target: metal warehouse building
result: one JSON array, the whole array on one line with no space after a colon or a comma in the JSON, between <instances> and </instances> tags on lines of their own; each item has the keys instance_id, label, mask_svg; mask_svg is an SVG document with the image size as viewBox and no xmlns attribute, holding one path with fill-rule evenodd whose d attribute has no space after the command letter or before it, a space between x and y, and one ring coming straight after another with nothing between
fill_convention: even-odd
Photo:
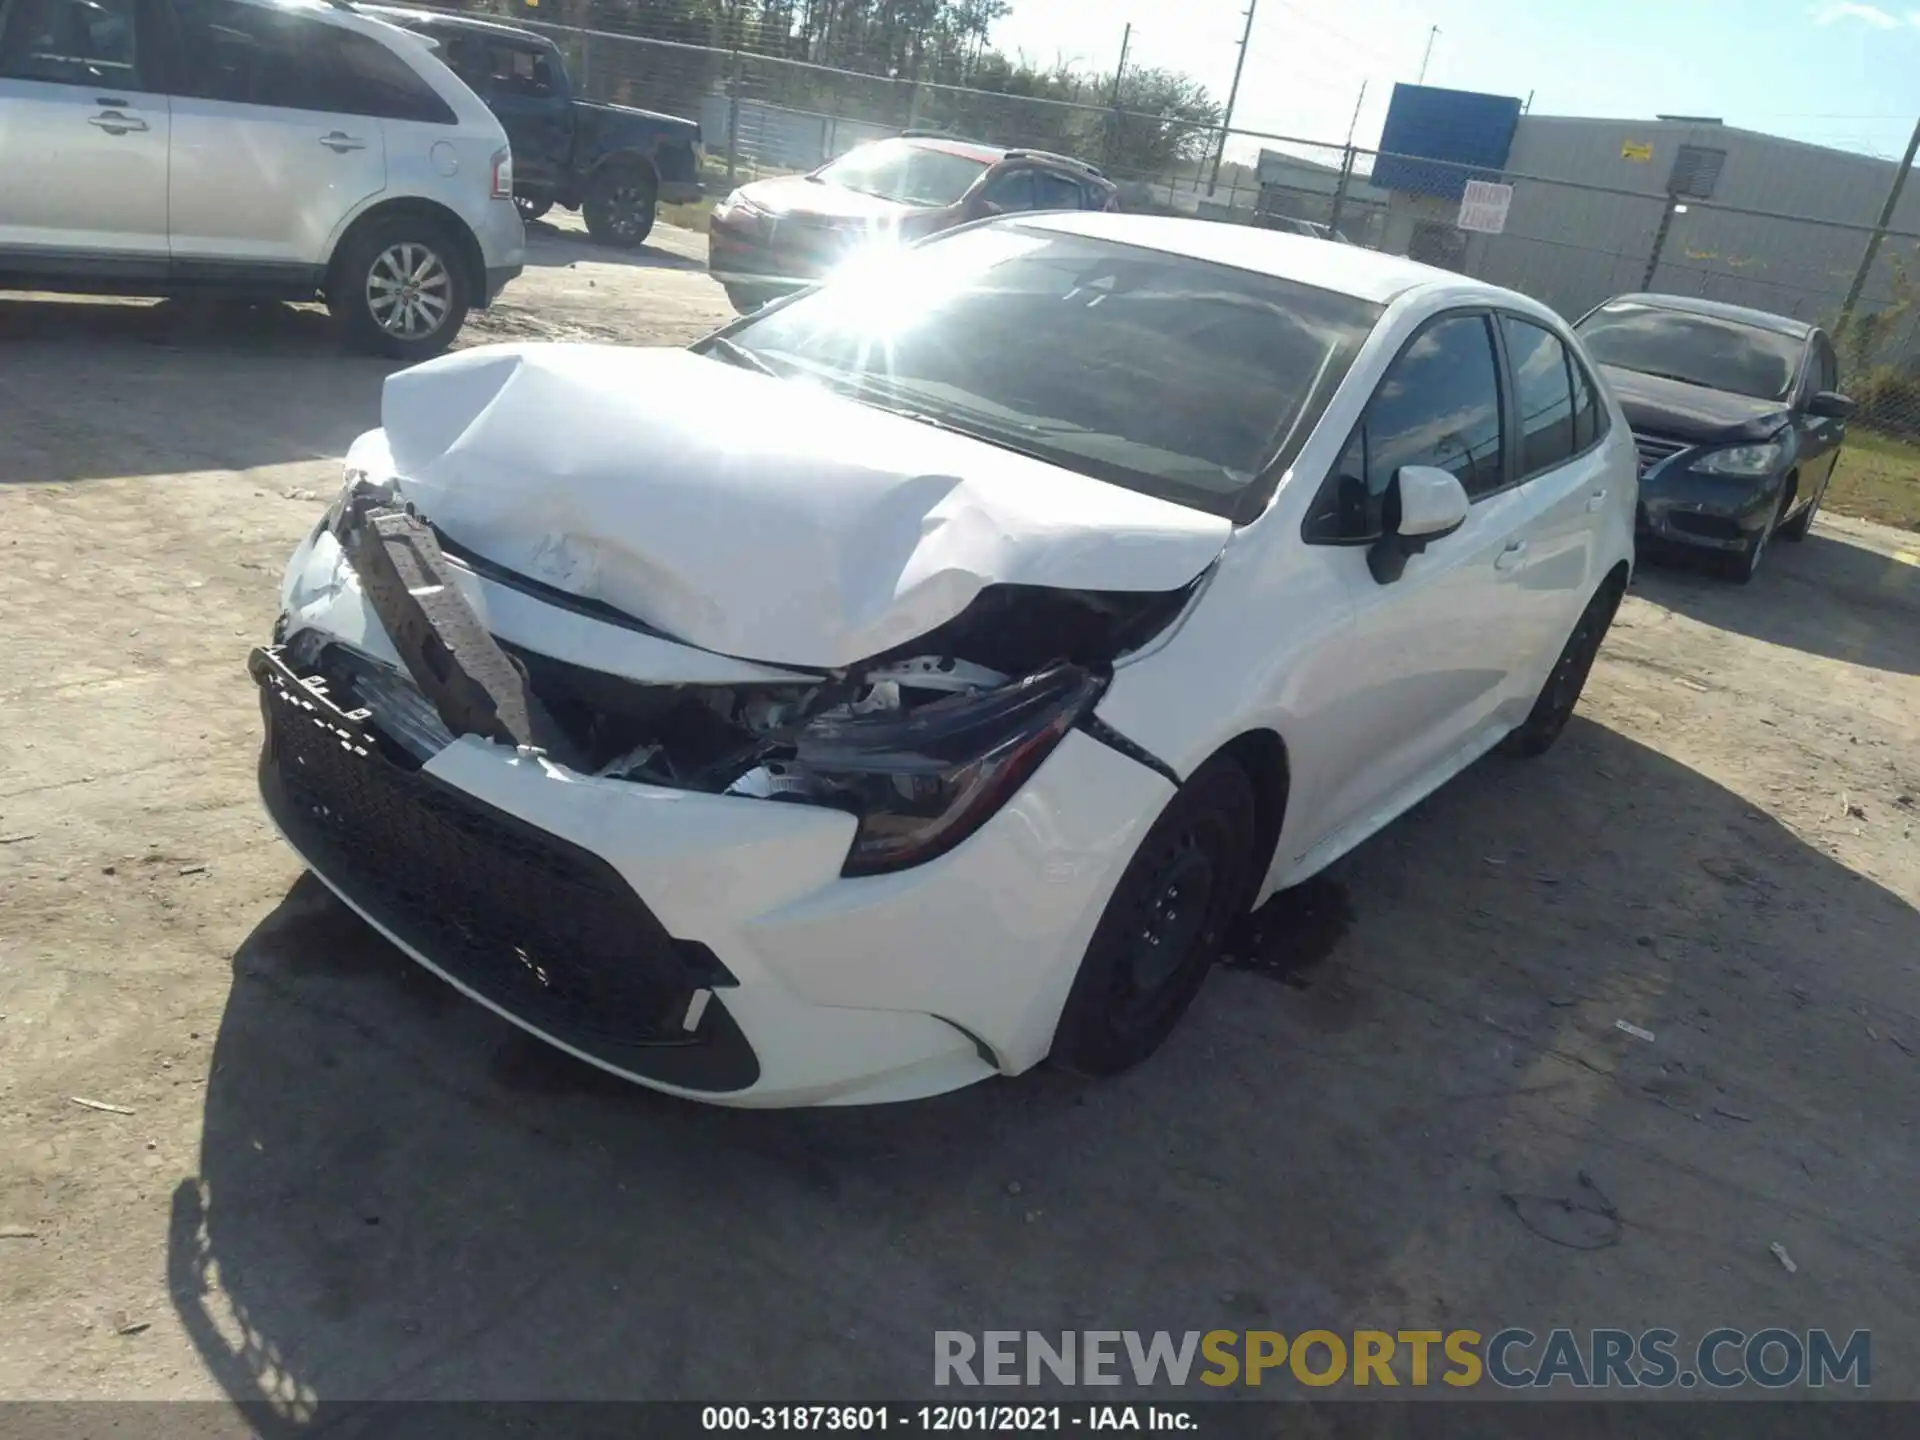
<instances>
[{"instance_id":1,"label":"metal warehouse building","mask_svg":"<svg viewBox=\"0 0 1920 1440\"><path fill-rule=\"evenodd\" d=\"M1687 116L1639 121L1526 115L1518 99L1404 85L1397 86L1370 181L1390 194L1382 246L1523 291L1574 317L1612 294L1644 288L1713 298L1830 324L1839 313L1898 169L1896 164ZM1905 191L1859 304L1860 314L1888 310L1897 350L1913 353L1914 306L1904 304L1905 280L1920 254L1920 185ZM1461 229L1463 192L1476 179L1512 186L1498 234Z\"/></svg>"}]
</instances>

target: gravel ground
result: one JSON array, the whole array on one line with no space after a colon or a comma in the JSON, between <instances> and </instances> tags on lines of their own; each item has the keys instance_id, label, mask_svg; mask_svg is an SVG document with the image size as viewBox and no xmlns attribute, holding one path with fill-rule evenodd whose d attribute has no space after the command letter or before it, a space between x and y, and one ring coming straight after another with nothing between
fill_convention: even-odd
<instances>
[{"instance_id":1,"label":"gravel ground","mask_svg":"<svg viewBox=\"0 0 1920 1440\"><path fill-rule=\"evenodd\" d=\"M243 657L270 627L281 562L336 484L344 446L375 421L383 365L337 352L318 313L286 308L215 320L175 306L0 297L0 538L0 1327L0 1397L221 1397L264 1402L292 1428L318 1405L382 1397L905 1397L929 1392L934 1329L1671 1327L1690 1339L1717 1325L1874 1330L1874 1394L1920 1397L1920 1154L1912 1127L1920 1108L1920 566L1911 535L1827 519L1744 590L1678 570L1639 577L1572 727L1546 759L1481 764L1270 914L1260 963L1219 972L1161 1057L1105 1085L1042 1071L903 1108L772 1115L699 1108L618 1084L520 1035L392 952L301 874L264 822L251 787L259 720ZM683 343L728 314L685 231L623 261L543 226L527 274L469 335Z\"/></svg>"}]
</instances>

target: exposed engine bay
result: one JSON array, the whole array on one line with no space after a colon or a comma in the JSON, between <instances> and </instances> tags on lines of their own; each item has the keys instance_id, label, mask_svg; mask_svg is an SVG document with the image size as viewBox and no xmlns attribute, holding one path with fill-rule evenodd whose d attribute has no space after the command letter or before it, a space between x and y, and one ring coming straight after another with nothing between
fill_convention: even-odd
<instances>
[{"instance_id":1,"label":"exposed engine bay","mask_svg":"<svg viewBox=\"0 0 1920 1440\"><path fill-rule=\"evenodd\" d=\"M998 584L984 589L963 612L898 652L791 682L730 685L647 684L546 656L486 632L447 574L462 561L447 553L431 523L381 488L350 488L327 522L407 669L406 675L316 629L289 636L284 657L297 673L319 677L340 702L362 709L389 760L418 767L464 733L535 751L582 774L688 790L829 805L859 813L873 857L958 843L966 814L988 813L1026 778L1067 729L1090 718L1115 660L1163 631L1190 599L1194 584L1174 592L1093 592Z\"/></svg>"}]
</instances>

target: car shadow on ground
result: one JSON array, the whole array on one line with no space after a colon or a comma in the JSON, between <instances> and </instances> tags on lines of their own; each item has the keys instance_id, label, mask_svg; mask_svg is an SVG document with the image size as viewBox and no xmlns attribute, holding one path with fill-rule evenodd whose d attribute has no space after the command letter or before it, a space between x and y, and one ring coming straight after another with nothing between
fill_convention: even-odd
<instances>
[{"instance_id":1,"label":"car shadow on ground","mask_svg":"<svg viewBox=\"0 0 1920 1440\"><path fill-rule=\"evenodd\" d=\"M705 261L653 243L644 243L631 251L598 244L582 231L541 220L526 225L527 239L526 262L529 266L563 267L582 262L703 272L707 269Z\"/></svg>"},{"instance_id":2,"label":"car shadow on ground","mask_svg":"<svg viewBox=\"0 0 1920 1440\"><path fill-rule=\"evenodd\" d=\"M0 294L0 343L53 341L91 345L128 340L167 349L241 351L256 355L274 355L326 349L345 352L325 310L321 306L219 299L124 300L88 297L49 297Z\"/></svg>"},{"instance_id":3,"label":"car shadow on ground","mask_svg":"<svg viewBox=\"0 0 1920 1440\"><path fill-rule=\"evenodd\" d=\"M340 456L357 435L379 423L381 386L398 363L344 349L319 307L182 301L122 301L5 296L0 297L0 343L8 357L0 372L0 425L9 443L0 483L59 483L108 477L254 468ZM89 409L84 429L63 417L96 379L114 398Z\"/></svg>"},{"instance_id":4,"label":"car shadow on ground","mask_svg":"<svg viewBox=\"0 0 1920 1440\"><path fill-rule=\"evenodd\" d=\"M1718 1324L1874 1326L1877 1376L1900 1374L1916 1323L1906 1202L1920 1183L1908 1130L1920 1098L1911 998L1897 982L1920 951L1920 914L1710 780L1602 726L1579 718L1542 762L1484 761L1336 867L1312 892L1311 916L1269 912L1250 963L1218 971L1166 1049L1128 1076L1090 1084L1046 1068L913 1105L764 1113L701 1107L623 1084L524 1035L407 961L306 877L239 947L207 1085L200 1173L176 1190L167 1264L171 1297L209 1372L269 1439L347 1421L372 1398L844 1398L931 1396L935 1330L1498 1328L1507 1324L1659 1324L1696 1337ZM1901 1047L1859 1039L1868 1006ZM1777 1239L1800 1260L1790 1278L1766 1250Z\"/></svg>"},{"instance_id":5,"label":"car shadow on ground","mask_svg":"<svg viewBox=\"0 0 1920 1440\"><path fill-rule=\"evenodd\" d=\"M1841 535L1816 529L1804 542L1771 545L1759 574L1745 586L1712 574L1705 564L1683 553L1650 553L1635 576L1635 590L1661 605L1716 628L1847 663L1906 674L1920 674L1920 567L1855 543Z\"/></svg>"}]
</instances>

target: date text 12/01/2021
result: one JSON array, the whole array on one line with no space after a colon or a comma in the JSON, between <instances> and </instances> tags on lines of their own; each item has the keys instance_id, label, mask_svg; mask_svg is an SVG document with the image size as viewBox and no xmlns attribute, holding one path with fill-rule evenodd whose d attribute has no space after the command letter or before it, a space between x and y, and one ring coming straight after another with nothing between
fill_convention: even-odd
<instances>
[{"instance_id":1,"label":"date text 12/01/2021","mask_svg":"<svg viewBox=\"0 0 1920 1440\"><path fill-rule=\"evenodd\" d=\"M706 1406L701 1412L702 1431L819 1431L861 1433L892 1430L915 1430L933 1433L1026 1431L1046 1434L1074 1430L1116 1430L1189 1431L1198 1427L1189 1411L1178 1407L1121 1404L1033 1405L921 1405L917 1406L841 1405Z\"/></svg>"}]
</instances>

